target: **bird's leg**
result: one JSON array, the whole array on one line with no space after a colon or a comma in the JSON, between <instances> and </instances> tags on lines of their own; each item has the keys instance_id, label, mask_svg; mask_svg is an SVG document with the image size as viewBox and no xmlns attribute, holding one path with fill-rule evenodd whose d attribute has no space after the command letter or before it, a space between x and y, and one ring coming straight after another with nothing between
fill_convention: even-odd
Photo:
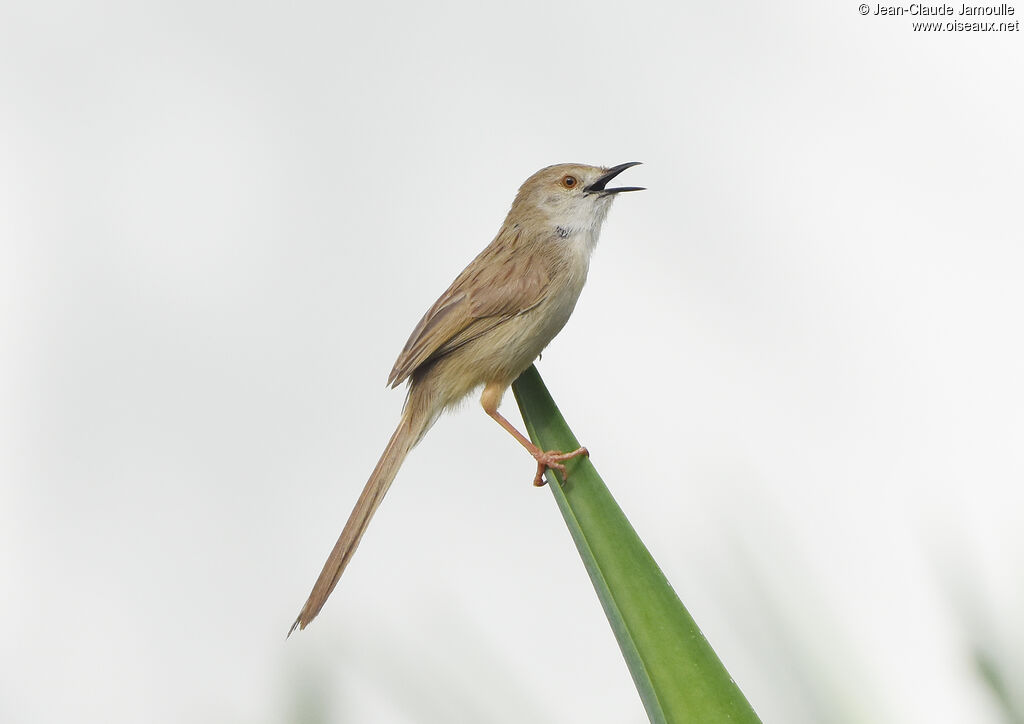
<instances>
[{"instance_id":1,"label":"bird's leg","mask_svg":"<svg viewBox=\"0 0 1024 724\"><path fill-rule=\"evenodd\" d=\"M567 453L556 451L543 451L535 445L503 416L497 411L506 386L496 383L488 383L485 387L481 396L481 403L486 413L513 436L517 441L527 449L537 462L537 470L534 480L534 485L539 487L545 485L544 474L548 468L558 469L563 474L563 479L567 479L568 475L563 461L582 455L589 456L589 452L583 447Z\"/></svg>"}]
</instances>

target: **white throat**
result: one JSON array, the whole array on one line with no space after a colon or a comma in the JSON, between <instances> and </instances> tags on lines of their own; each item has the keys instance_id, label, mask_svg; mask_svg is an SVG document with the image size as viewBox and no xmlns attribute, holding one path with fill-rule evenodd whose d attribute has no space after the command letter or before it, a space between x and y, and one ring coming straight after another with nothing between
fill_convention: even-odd
<instances>
[{"instance_id":1,"label":"white throat","mask_svg":"<svg viewBox=\"0 0 1024 724\"><path fill-rule=\"evenodd\" d=\"M585 253L588 258L596 246L602 226L611 204L612 197L598 197L593 203L585 203L575 204L554 216L555 224L555 231L557 236L568 241Z\"/></svg>"}]
</instances>

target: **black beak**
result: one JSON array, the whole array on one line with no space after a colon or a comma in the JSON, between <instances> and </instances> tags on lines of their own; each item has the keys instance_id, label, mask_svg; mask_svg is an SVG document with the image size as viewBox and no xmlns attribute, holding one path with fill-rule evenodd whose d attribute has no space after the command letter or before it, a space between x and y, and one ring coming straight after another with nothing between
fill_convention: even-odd
<instances>
[{"instance_id":1,"label":"black beak","mask_svg":"<svg viewBox=\"0 0 1024 724\"><path fill-rule=\"evenodd\" d=\"M585 192L590 193L613 194L623 192L631 191L646 190L642 187L626 187L606 188L607 183L625 170L633 166L640 165L641 162L628 162L613 167L609 169L603 174L592 184L584 188Z\"/></svg>"}]
</instances>

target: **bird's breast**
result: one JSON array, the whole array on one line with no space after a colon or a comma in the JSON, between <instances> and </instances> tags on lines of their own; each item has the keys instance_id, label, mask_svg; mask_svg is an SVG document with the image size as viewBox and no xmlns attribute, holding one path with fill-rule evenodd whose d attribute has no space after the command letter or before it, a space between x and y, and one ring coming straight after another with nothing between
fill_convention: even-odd
<instances>
[{"instance_id":1,"label":"bird's breast","mask_svg":"<svg viewBox=\"0 0 1024 724\"><path fill-rule=\"evenodd\" d=\"M573 311L587 278L591 246L583 236L571 235L565 238L556 238L526 252L532 254L531 264L543 264L547 279L542 296L536 304L504 320L482 335L437 361L427 376L447 406L454 404L480 385L496 382L508 386L534 361L565 325Z\"/></svg>"},{"instance_id":2,"label":"bird's breast","mask_svg":"<svg viewBox=\"0 0 1024 724\"><path fill-rule=\"evenodd\" d=\"M566 324L576 305L586 280L588 265L576 259L563 259L557 270L552 270L551 281L542 300L534 307L508 320L496 328L488 346L492 352L490 362L490 375L510 383L534 361Z\"/></svg>"}]
</instances>

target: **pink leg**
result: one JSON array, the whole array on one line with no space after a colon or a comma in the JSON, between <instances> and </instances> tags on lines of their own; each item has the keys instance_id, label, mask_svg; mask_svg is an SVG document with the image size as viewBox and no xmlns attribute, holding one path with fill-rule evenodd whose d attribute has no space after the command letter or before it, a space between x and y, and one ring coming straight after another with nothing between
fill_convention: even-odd
<instances>
[{"instance_id":1,"label":"pink leg","mask_svg":"<svg viewBox=\"0 0 1024 724\"><path fill-rule=\"evenodd\" d=\"M583 446L569 453L554 451L543 451L535 445L498 412L497 408L500 403L505 387L497 383L489 383L485 388L481 397L481 403L486 413L505 429L528 450L537 462L537 470L533 483L539 487L545 485L544 474L548 468L558 469L563 474L563 479L567 479L568 474L562 462L582 455L588 457L589 453Z\"/></svg>"}]
</instances>

